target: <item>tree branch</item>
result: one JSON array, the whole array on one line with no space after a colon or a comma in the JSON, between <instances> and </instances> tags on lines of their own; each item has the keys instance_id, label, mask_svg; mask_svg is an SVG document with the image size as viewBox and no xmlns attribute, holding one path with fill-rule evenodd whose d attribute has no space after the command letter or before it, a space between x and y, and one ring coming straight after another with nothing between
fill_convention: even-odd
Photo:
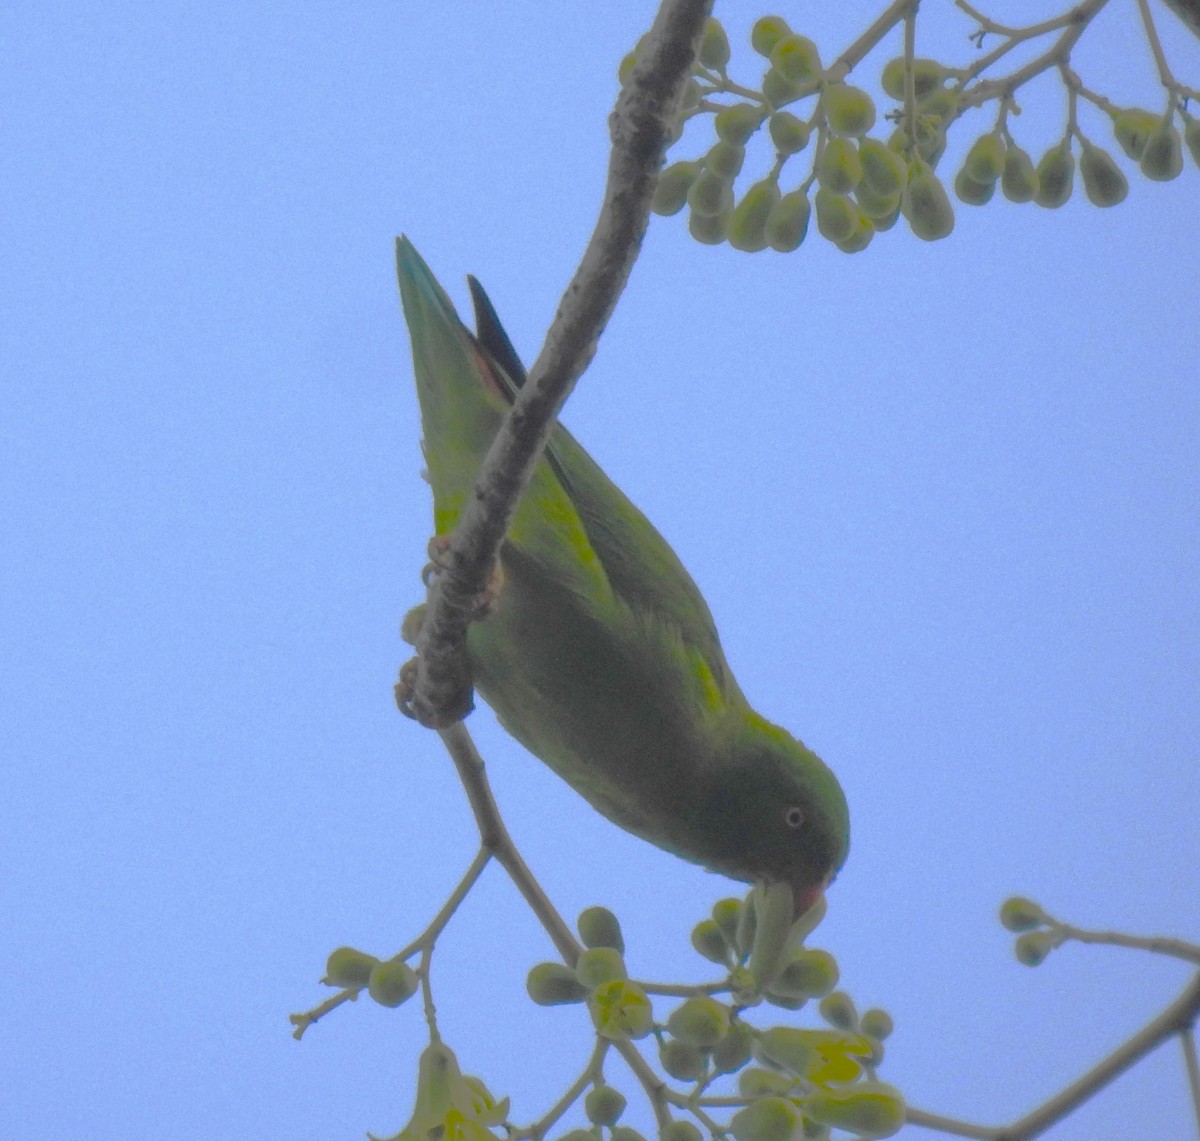
<instances>
[{"instance_id":1,"label":"tree branch","mask_svg":"<svg viewBox=\"0 0 1200 1141\"><path fill-rule=\"evenodd\" d=\"M598 221L580 264L559 305L542 350L485 459L471 499L466 506L429 593L428 607L418 641L418 660L411 709L422 725L444 728L465 716L472 707L470 670L464 638L478 598L487 585L516 504L540 458L557 412L595 353L597 343L635 262L648 222L650 204L680 98L712 0L664 0L609 122L613 141L605 191Z\"/></svg>"}]
</instances>

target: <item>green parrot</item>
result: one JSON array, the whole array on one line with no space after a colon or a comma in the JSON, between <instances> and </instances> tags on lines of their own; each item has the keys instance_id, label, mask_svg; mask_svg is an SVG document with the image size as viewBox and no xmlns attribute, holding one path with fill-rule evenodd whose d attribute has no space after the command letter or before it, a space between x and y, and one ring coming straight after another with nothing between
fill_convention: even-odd
<instances>
[{"instance_id":1,"label":"green parrot","mask_svg":"<svg viewBox=\"0 0 1200 1141\"><path fill-rule=\"evenodd\" d=\"M561 425L557 425L515 513L500 553L500 588L485 618L470 625L467 644L476 687L506 730L615 824L667 851L740 881L791 885L795 915L816 901L846 858L849 827L847 803L835 775L811 750L750 708L726 662L710 611L692 579L663 537ZM478 332L472 336L414 246L402 236L397 246L399 284L411 341L437 536L452 531L473 488L480 465L525 372L481 285L469 278Z\"/></svg>"}]
</instances>

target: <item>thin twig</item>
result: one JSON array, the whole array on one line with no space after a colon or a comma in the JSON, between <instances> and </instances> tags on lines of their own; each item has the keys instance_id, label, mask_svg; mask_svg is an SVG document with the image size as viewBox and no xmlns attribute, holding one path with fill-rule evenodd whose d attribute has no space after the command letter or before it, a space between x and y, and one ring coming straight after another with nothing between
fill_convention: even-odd
<instances>
[{"instance_id":1,"label":"thin twig","mask_svg":"<svg viewBox=\"0 0 1200 1141\"><path fill-rule=\"evenodd\" d=\"M1197 1057L1197 1051L1195 1037L1195 1023L1180 1034L1180 1039L1197 1128L1200 1133L1200 1061Z\"/></svg>"},{"instance_id":2,"label":"thin twig","mask_svg":"<svg viewBox=\"0 0 1200 1141\"><path fill-rule=\"evenodd\" d=\"M418 642L418 662L411 706L416 718L429 727L444 727L466 716L472 705L465 635L480 594L485 590L517 502L538 462L558 411L595 352L597 343L635 262L647 226L652 195L671 135L672 125L712 0L663 0L637 62L619 97L609 124L613 141L604 196L597 223L578 269L563 296L543 347L485 459L474 490L454 531L444 570L430 588L428 607Z\"/></svg>"}]
</instances>

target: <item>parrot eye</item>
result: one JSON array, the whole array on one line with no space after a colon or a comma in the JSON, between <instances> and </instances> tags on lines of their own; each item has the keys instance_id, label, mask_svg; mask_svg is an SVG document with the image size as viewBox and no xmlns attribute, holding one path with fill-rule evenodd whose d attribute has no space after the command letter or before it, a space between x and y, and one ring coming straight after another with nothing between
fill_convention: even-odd
<instances>
[{"instance_id":1,"label":"parrot eye","mask_svg":"<svg viewBox=\"0 0 1200 1141\"><path fill-rule=\"evenodd\" d=\"M789 828L795 830L800 828L804 823L805 818L802 810L798 807L793 806L787 809L784 815L785 822Z\"/></svg>"}]
</instances>

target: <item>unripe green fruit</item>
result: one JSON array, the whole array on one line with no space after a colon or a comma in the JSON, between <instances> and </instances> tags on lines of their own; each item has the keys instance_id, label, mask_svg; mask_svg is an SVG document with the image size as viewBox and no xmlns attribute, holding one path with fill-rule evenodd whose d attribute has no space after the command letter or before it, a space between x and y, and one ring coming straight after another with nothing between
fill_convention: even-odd
<instances>
[{"instance_id":1,"label":"unripe green fruit","mask_svg":"<svg viewBox=\"0 0 1200 1141\"><path fill-rule=\"evenodd\" d=\"M884 1138L896 1134L905 1122L905 1105L902 1095L893 1087L882 1082L867 1081L840 1088L817 1089L805 1102L805 1115L818 1122L854 1133L865 1138Z\"/></svg>"},{"instance_id":2,"label":"unripe green fruit","mask_svg":"<svg viewBox=\"0 0 1200 1141\"><path fill-rule=\"evenodd\" d=\"M680 98L680 110L687 110L698 106L703 97L703 91L695 77L688 77ZM676 132L671 140L675 141L683 131Z\"/></svg>"},{"instance_id":3,"label":"unripe green fruit","mask_svg":"<svg viewBox=\"0 0 1200 1141\"><path fill-rule=\"evenodd\" d=\"M864 1012L860 1020L860 1028L864 1034L881 1041L889 1036L895 1027L891 1017L885 1010L878 1008L871 1008Z\"/></svg>"},{"instance_id":4,"label":"unripe green fruit","mask_svg":"<svg viewBox=\"0 0 1200 1141\"><path fill-rule=\"evenodd\" d=\"M580 983L573 970L562 963L545 962L535 965L529 972L526 982L526 989L531 999L538 1005L549 1006L582 1002L587 997L588 989Z\"/></svg>"},{"instance_id":5,"label":"unripe green fruit","mask_svg":"<svg viewBox=\"0 0 1200 1141\"><path fill-rule=\"evenodd\" d=\"M646 1141L645 1136L638 1131L630 1127L618 1125L611 1130L611 1141Z\"/></svg>"},{"instance_id":6,"label":"unripe green fruit","mask_svg":"<svg viewBox=\"0 0 1200 1141\"><path fill-rule=\"evenodd\" d=\"M1200 119L1187 119L1184 131L1184 141L1196 165L1200 167Z\"/></svg>"},{"instance_id":7,"label":"unripe green fruit","mask_svg":"<svg viewBox=\"0 0 1200 1141\"><path fill-rule=\"evenodd\" d=\"M827 140L816 166L816 175L821 187L836 194L846 194L853 190L862 179L863 170L856 143L851 139L834 137Z\"/></svg>"},{"instance_id":8,"label":"unripe green fruit","mask_svg":"<svg viewBox=\"0 0 1200 1141\"><path fill-rule=\"evenodd\" d=\"M757 104L739 103L724 108L714 116L714 129L719 139L733 144L744 145L758 129L764 119L764 112Z\"/></svg>"},{"instance_id":9,"label":"unripe green fruit","mask_svg":"<svg viewBox=\"0 0 1200 1141\"><path fill-rule=\"evenodd\" d=\"M654 1026L652 1006L644 990L635 983L624 980L614 980L600 985L593 991L588 1000L589 1011L598 1034L611 1040L639 1039L649 1034Z\"/></svg>"},{"instance_id":10,"label":"unripe green fruit","mask_svg":"<svg viewBox=\"0 0 1200 1141\"><path fill-rule=\"evenodd\" d=\"M853 1002L845 992L836 991L823 998L819 1005L819 1010L822 1016L830 1025L843 1030L852 1030L857 1029L857 1016Z\"/></svg>"},{"instance_id":11,"label":"unripe green fruit","mask_svg":"<svg viewBox=\"0 0 1200 1141\"><path fill-rule=\"evenodd\" d=\"M694 948L706 959L719 965L726 965L728 958L728 946L724 935L720 927L714 920L706 919L697 924L692 930L691 941Z\"/></svg>"},{"instance_id":12,"label":"unripe green fruit","mask_svg":"<svg viewBox=\"0 0 1200 1141\"><path fill-rule=\"evenodd\" d=\"M419 987L419 980L414 970L401 960L389 960L379 963L371 970L368 983L368 991L371 997L381 1005L388 1007L397 1007L414 994Z\"/></svg>"},{"instance_id":13,"label":"unripe green fruit","mask_svg":"<svg viewBox=\"0 0 1200 1141\"><path fill-rule=\"evenodd\" d=\"M593 1088L586 1096L584 1104L585 1114L593 1124L613 1127L626 1108L627 1100L620 1091L611 1086L604 1085Z\"/></svg>"},{"instance_id":14,"label":"unripe green fruit","mask_svg":"<svg viewBox=\"0 0 1200 1141\"><path fill-rule=\"evenodd\" d=\"M873 239L875 232L875 227L864 213L857 211L857 226L850 236L836 243L839 249L844 253L853 254L866 249ZM791 997L783 996L774 1000L776 1004L788 1009L799 1009L807 1000L801 997Z\"/></svg>"},{"instance_id":15,"label":"unripe green fruit","mask_svg":"<svg viewBox=\"0 0 1200 1141\"><path fill-rule=\"evenodd\" d=\"M965 167L956 174L954 185L956 196L966 204L978 206L985 205L993 196L996 185L995 181L980 183L971 178Z\"/></svg>"},{"instance_id":16,"label":"unripe green fruit","mask_svg":"<svg viewBox=\"0 0 1200 1141\"><path fill-rule=\"evenodd\" d=\"M855 188L854 197L861 211L871 220L873 225L878 221L890 217L898 210L900 201L900 191L888 194L881 194L875 191L865 179Z\"/></svg>"},{"instance_id":17,"label":"unripe green fruit","mask_svg":"<svg viewBox=\"0 0 1200 1141\"><path fill-rule=\"evenodd\" d=\"M999 912L1000 923L1009 931L1017 933L1037 928L1046 922L1045 912L1037 903L1025 897L1015 896L1004 900Z\"/></svg>"},{"instance_id":18,"label":"unripe green fruit","mask_svg":"<svg viewBox=\"0 0 1200 1141\"><path fill-rule=\"evenodd\" d=\"M596 1141L593 1131L589 1129L578 1128L569 1131L558 1139L558 1141Z\"/></svg>"},{"instance_id":19,"label":"unripe green fruit","mask_svg":"<svg viewBox=\"0 0 1200 1141\"><path fill-rule=\"evenodd\" d=\"M874 138L867 138L858 143L858 149L863 179L878 196L899 195L907 181L907 165L902 156Z\"/></svg>"},{"instance_id":20,"label":"unripe green fruit","mask_svg":"<svg viewBox=\"0 0 1200 1141\"><path fill-rule=\"evenodd\" d=\"M927 241L938 240L947 236L952 232L954 224L953 208L944 188L929 165L920 161L911 168L909 180L902 195L901 208L915 236Z\"/></svg>"},{"instance_id":21,"label":"unripe green fruit","mask_svg":"<svg viewBox=\"0 0 1200 1141\"><path fill-rule=\"evenodd\" d=\"M732 205L729 205L716 215L702 215L693 210L689 213L688 228L693 238L705 244L714 245L721 244L726 238L730 219L732 214Z\"/></svg>"},{"instance_id":22,"label":"unripe green fruit","mask_svg":"<svg viewBox=\"0 0 1200 1141\"><path fill-rule=\"evenodd\" d=\"M786 1093L794 1085L794 1076L782 1074L775 1070L752 1068L744 1071L739 1077L738 1084L739 1093L743 1098L752 1099L770 1095Z\"/></svg>"},{"instance_id":23,"label":"unripe green fruit","mask_svg":"<svg viewBox=\"0 0 1200 1141\"><path fill-rule=\"evenodd\" d=\"M667 1024L668 1030L674 1037L702 1049L711 1048L725 1036L730 1027L729 1009L722 1003L708 996L695 996L688 999L670 1014Z\"/></svg>"},{"instance_id":24,"label":"unripe green fruit","mask_svg":"<svg viewBox=\"0 0 1200 1141\"><path fill-rule=\"evenodd\" d=\"M698 1127L691 1121L676 1120L669 1123L659 1132L659 1141L702 1141L703 1135Z\"/></svg>"},{"instance_id":25,"label":"unripe green fruit","mask_svg":"<svg viewBox=\"0 0 1200 1141\"><path fill-rule=\"evenodd\" d=\"M829 129L836 135L854 137L865 135L876 122L876 108L869 94L860 88L842 83L831 83L826 86L821 97Z\"/></svg>"},{"instance_id":26,"label":"unripe green fruit","mask_svg":"<svg viewBox=\"0 0 1200 1141\"><path fill-rule=\"evenodd\" d=\"M615 980L623 980L628 977L621 953L610 947L595 947L584 951L576 962L575 973L579 982L590 990Z\"/></svg>"},{"instance_id":27,"label":"unripe green fruit","mask_svg":"<svg viewBox=\"0 0 1200 1141\"><path fill-rule=\"evenodd\" d=\"M804 91L804 85L796 83L786 78L778 71L772 67L764 74L762 88L764 98L771 108L779 108L800 98Z\"/></svg>"},{"instance_id":28,"label":"unripe green fruit","mask_svg":"<svg viewBox=\"0 0 1200 1141\"><path fill-rule=\"evenodd\" d=\"M913 59L913 71L915 95L919 99L928 95L941 86L950 73L945 67L936 60L918 57ZM905 97L905 61L903 57L896 57L885 65L881 78L881 84L886 94L895 99L902 101Z\"/></svg>"},{"instance_id":29,"label":"unripe green fruit","mask_svg":"<svg viewBox=\"0 0 1200 1141\"><path fill-rule=\"evenodd\" d=\"M415 646L421 629L423 625L427 608L426 603L421 603L409 610L405 615L401 623L400 636L406 644Z\"/></svg>"},{"instance_id":30,"label":"unripe green fruit","mask_svg":"<svg viewBox=\"0 0 1200 1141\"><path fill-rule=\"evenodd\" d=\"M1036 196L1039 184L1037 172L1028 153L1019 147L1010 146L1006 152L1004 169L1001 180L1001 188L1006 198L1016 203L1022 203L1030 201Z\"/></svg>"},{"instance_id":31,"label":"unripe green fruit","mask_svg":"<svg viewBox=\"0 0 1200 1141\"><path fill-rule=\"evenodd\" d=\"M712 921L717 924L731 949L738 946L738 929L744 905L740 899L732 898L726 898L716 902L713 906L711 912Z\"/></svg>"},{"instance_id":32,"label":"unripe green fruit","mask_svg":"<svg viewBox=\"0 0 1200 1141\"><path fill-rule=\"evenodd\" d=\"M780 198L778 184L774 179L768 178L753 184L734 208L729 227L727 238L733 248L747 252L755 252L766 248L765 226L771 211Z\"/></svg>"},{"instance_id":33,"label":"unripe green fruit","mask_svg":"<svg viewBox=\"0 0 1200 1141\"><path fill-rule=\"evenodd\" d=\"M1181 135L1172 121L1161 123L1158 129L1147 139L1140 161L1140 168L1147 178L1157 181L1170 181L1181 173L1183 166Z\"/></svg>"},{"instance_id":34,"label":"unripe green fruit","mask_svg":"<svg viewBox=\"0 0 1200 1141\"><path fill-rule=\"evenodd\" d=\"M745 160L745 147L740 144L731 143L723 140L718 140L705 155L702 160L705 171L709 172L719 178L731 181L740 173Z\"/></svg>"},{"instance_id":35,"label":"unripe green fruit","mask_svg":"<svg viewBox=\"0 0 1200 1141\"><path fill-rule=\"evenodd\" d=\"M947 139L945 130L936 117L931 119L918 116L916 152L929 165L936 165L945 149ZM897 128L889 138L887 145L889 149L906 156L913 149L907 132L901 128Z\"/></svg>"},{"instance_id":36,"label":"unripe green fruit","mask_svg":"<svg viewBox=\"0 0 1200 1141\"><path fill-rule=\"evenodd\" d=\"M758 1057L798 1076L805 1076L814 1059L814 1051L811 1042L811 1032L792 1027L776 1026L760 1032L757 1038L756 1053Z\"/></svg>"},{"instance_id":37,"label":"unripe green fruit","mask_svg":"<svg viewBox=\"0 0 1200 1141\"><path fill-rule=\"evenodd\" d=\"M794 154L804 149L808 142L811 132L808 124L797 116L787 111L779 111L771 115L768 124L768 129L774 144L779 152L786 155Z\"/></svg>"},{"instance_id":38,"label":"unripe green fruit","mask_svg":"<svg viewBox=\"0 0 1200 1141\"><path fill-rule=\"evenodd\" d=\"M1114 136L1128 157L1136 162L1140 160L1148 140L1158 129L1163 121L1161 116L1140 108L1131 108L1117 114L1113 120Z\"/></svg>"},{"instance_id":39,"label":"unripe green fruit","mask_svg":"<svg viewBox=\"0 0 1200 1141\"><path fill-rule=\"evenodd\" d=\"M327 960L325 975L323 981L326 985L344 988L360 988L367 985L372 971L380 962L377 957L350 947L340 947L331 952Z\"/></svg>"},{"instance_id":40,"label":"unripe green fruit","mask_svg":"<svg viewBox=\"0 0 1200 1141\"><path fill-rule=\"evenodd\" d=\"M800 246L805 238L811 214L811 206L804 192L797 190L782 196L772 209L765 226L764 237L771 248L782 253L791 252Z\"/></svg>"},{"instance_id":41,"label":"unripe green fruit","mask_svg":"<svg viewBox=\"0 0 1200 1141\"><path fill-rule=\"evenodd\" d=\"M751 30L751 43L753 50L764 56L769 57L779 42L790 34L790 28L784 19L778 16L765 16L756 20Z\"/></svg>"},{"instance_id":42,"label":"unripe green fruit","mask_svg":"<svg viewBox=\"0 0 1200 1141\"><path fill-rule=\"evenodd\" d=\"M706 21L698 49L698 58L700 63L709 68L720 71L728 64L731 54L730 44L724 29L719 20L709 17Z\"/></svg>"},{"instance_id":43,"label":"unripe green fruit","mask_svg":"<svg viewBox=\"0 0 1200 1141\"><path fill-rule=\"evenodd\" d=\"M732 209L733 203L732 180L720 176L705 168L693 181L687 193L686 200L691 210L696 214L712 217Z\"/></svg>"},{"instance_id":44,"label":"unripe green fruit","mask_svg":"<svg viewBox=\"0 0 1200 1141\"><path fill-rule=\"evenodd\" d=\"M919 99L917 108L918 118L925 117L936 118L942 121L943 126L954 117L962 98L956 91L945 89L939 89L924 97Z\"/></svg>"},{"instance_id":45,"label":"unripe green fruit","mask_svg":"<svg viewBox=\"0 0 1200 1141\"><path fill-rule=\"evenodd\" d=\"M846 196L821 188L815 194L815 206L818 229L822 236L831 241L836 242L844 240L849 237L857 227L858 219L856 207Z\"/></svg>"},{"instance_id":46,"label":"unripe green fruit","mask_svg":"<svg viewBox=\"0 0 1200 1141\"><path fill-rule=\"evenodd\" d=\"M771 50L770 57L772 69L788 82L797 85L802 85L816 80L821 75L821 64L817 47L811 39L801 35L789 34L780 39Z\"/></svg>"},{"instance_id":47,"label":"unripe green fruit","mask_svg":"<svg viewBox=\"0 0 1200 1141\"><path fill-rule=\"evenodd\" d=\"M659 1053L660 1063L667 1074L681 1081L697 1081L703 1078L707 1070L705 1055L698 1047L679 1039L671 1038L661 1043Z\"/></svg>"},{"instance_id":48,"label":"unripe green fruit","mask_svg":"<svg viewBox=\"0 0 1200 1141\"><path fill-rule=\"evenodd\" d=\"M1073 186L1075 159L1068 142L1064 141L1048 150L1037 165L1038 189L1033 200L1039 205L1046 208L1059 208L1069 199Z\"/></svg>"},{"instance_id":49,"label":"unripe green fruit","mask_svg":"<svg viewBox=\"0 0 1200 1141\"><path fill-rule=\"evenodd\" d=\"M625 946L619 922L615 914L608 909L600 906L593 906L583 910L578 916L577 927L581 940L587 948L607 947L615 950L620 954L624 954Z\"/></svg>"},{"instance_id":50,"label":"unripe green fruit","mask_svg":"<svg viewBox=\"0 0 1200 1141\"><path fill-rule=\"evenodd\" d=\"M1049 931L1028 931L1019 936L1015 943L1014 948L1017 959L1023 964L1031 967L1038 966L1054 948L1056 944L1053 936Z\"/></svg>"},{"instance_id":51,"label":"unripe green fruit","mask_svg":"<svg viewBox=\"0 0 1200 1141\"><path fill-rule=\"evenodd\" d=\"M757 1100L735 1113L729 1123L730 1131L737 1141L790 1141L801 1124L799 1112L790 1100L780 1097L765 1097Z\"/></svg>"},{"instance_id":52,"label":"unripe green fruit","mask_svg":"<svg viewBox=\"0 0 1200 1141\"><path fill-rule=\"evenodd\" d=\"M753 1032L747 1024L739 1020L732 1021L725 1036L712 1047L711 1060L714 1069L721 1073L734 1073L750 1060L754 1038Z\"/></svg>"},{"instance_id":53,"label":"unripe green fruit","mask_svg":"<svg viewBox=\"0 0 1200 1141\"><path fill-rule=\"evenodd\" d=\"M773 990L781 994L798 997L821 997L831 992L838 982L839 970L835 958L826 951L815 949L801 949L791 954L772 986Z\"/></svg>"},{"instance_id":54,"label":"unripe green fruit","mask_svg":"<svg viewBox=\"0 0 1200 1141\"><path fill-rule=\"evenodd\" d=\"M1003 140L998 133L992 132L977 139L970 149L964 161L963 169L971 180L978 184L994 183L1002 174L1004 169L1006 148Z\"/></svg>"},{"instance_id":55,"label":"unripe green fruit","mask_svg":"<svg viewBox=\"0 0 1200 1141\"><path fill-rule=\"evenodd\" d=\"M618 77L619 83L623 86L627 83L637 62L637 53L636 49L626 54L620 62L618 69Z\"/></svg>"}]
</instances>

